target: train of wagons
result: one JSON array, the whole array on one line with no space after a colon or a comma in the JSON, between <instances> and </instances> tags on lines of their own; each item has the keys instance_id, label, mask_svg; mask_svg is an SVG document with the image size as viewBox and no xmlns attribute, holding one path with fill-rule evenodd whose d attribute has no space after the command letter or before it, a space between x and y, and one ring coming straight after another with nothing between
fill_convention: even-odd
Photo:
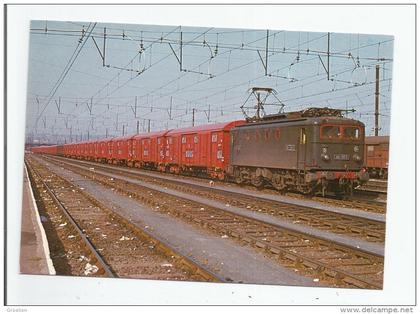
<instances>
[{"instance_id":1,"label":"train of wagons","mask_svg":"<svg viewBox=\"0 0 420 314\"><path fill-rule=\"evenodd\" d=\"M364 167L365 149L365 135L364 124L360 121L343 117L341 110L326 108L309 108L304 110L265 116L257 121L243 120L185 128L79 142L61 145L32 147L32 152L56 155L99 162L117 164L177 174L204 176L214 179L234 181L239 184L250 184L258 187L270 185L280 191L292 190L307 194L351 194L354 188L367 181L369 176Z\"/></svg>"}]
</instances>

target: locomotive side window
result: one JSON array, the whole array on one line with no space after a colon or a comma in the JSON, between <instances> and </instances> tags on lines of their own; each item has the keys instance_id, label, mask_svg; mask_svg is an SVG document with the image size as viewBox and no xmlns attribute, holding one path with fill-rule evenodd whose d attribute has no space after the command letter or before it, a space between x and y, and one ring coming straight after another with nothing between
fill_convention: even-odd
<instances>
[{"instance_id":1,"label":"locomotive side window","mask_svg":"<svg viewBox=\"0 0 420 314\"><path fill-rule=\"evenodd\" d=\"M198 135L195 135L194 138L194 143L198 143L199 140Z\"/></svg>"},{"instance_id":2,"label":"locomotive side window","mask_svg":"<svg viewBox=\"0 0 420 314\"><path fill-rule=\"evenodd\" d=\"M321 129L321 138L332 139L336 139L340 137L340 127L338 126L323 126Z\"/></svg>"},{"instance_id":3,"label":"locomotive side window","mask_svg":"<svg viewBox=\"0 0 420 314\"><path fill-rule=\"evenodd\" d=\"M185 144L186 142L186 137L184 136L182 136L182 143Z\"/></svg>"},{"instance_id":4,"label":"locomotive side window","mask_svg":"<svg viewBox=\"0 0 420 314\"><path fill-rule=\"evenodd\" d=\"M305 128L301 128L300 137L300 144L306 144L306 132Z\"/></svg>"},{"instance_id":5,"label":"locomotive side window","mask_svg":"<svg viewBox=\"0 0 420 314\"><path fill-rule=\"evenodd\" d=\"M217 134L212 134L212 138L211 139L213 143L216 142L217 142Z\"/></svg>"},{"instance_id":6,"label":"locomotive side window","mask_svg":"<svg viewBox=\"0 0 420 314\"><path fill-rule=\"evenodd\" d=\"M360 135L360 131L358 127L344 127L343 133L343 137L347 139L359 139Z\"/></svg>"}]
</instances>

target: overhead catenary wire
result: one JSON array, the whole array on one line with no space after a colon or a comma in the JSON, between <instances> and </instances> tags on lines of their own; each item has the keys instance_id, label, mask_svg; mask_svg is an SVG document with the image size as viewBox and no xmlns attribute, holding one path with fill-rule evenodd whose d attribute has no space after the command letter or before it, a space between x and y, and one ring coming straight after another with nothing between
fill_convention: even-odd
<instances>
[{"instance_id":1,"label":"overhead catenary wire","mask_svg":"<svg viewBox=\"0 0 420 314\"><path fill-rule=\"evenodd\" d=\"M87 41L96 25L96 22L91 29L90 29L88 34L85 38L82 44L80 46L80 40L76 48L65 67L62 73L53 88L47 101L41 111L36 118L34 128L36 128L38 122L43 113L59 88L66 77L77 58ZM89 30L90 25L90 23L88 28Z\"/></svg>"},{"instance_id":2,"label":"overhead catenary wire","mask_svg":"<svg viewBox=\"0 0 420 314\"><path fill-rule=\"evenodd\" d=\"M181 123L187 123L188 112L193 108L197 110L196 113L202 113L203 117L197 114L197 118L202 119L203 123L205 118L207 122L216 120L218 116L223 116L215 114L213 110L219 111L219 108L224 106L225 115L224 117L227 119L235 114L236 110L232 109L227 102L235 96L238 95L238 88L245 85L249 86L254 79L247 78L245 82L234 82L234 80L230 86L223 84L219 87L212 84L203 84L206 80L198 80L196 84L188 84L192 81L188 77L195 77L194 75L189 76L188 73L182 73L173 79L173 78L169 76L169 81L165 83L171 89L165 90L159 86L155 88L155 86L144 88L141 80L137 81L137 84L132 84L133 80L131 78L124 79L128 75L120 75L116 78L121 82L118 84L114 84L109 90L107 94L99 92L99 97L87 97L89 100L93 98L93 104L103 107L103 110L98 110L92 113L96 120L97 118L99 125L102 121L106 121L111 116L115 114L115 108L116 110L118 105L121 110L121 122L124 118L126 122L129 117L126 112L130 113L130 112L134 97L133 94L138 96L139 100L139 109L142 108L146 111L146 109L153 105L153 107L157 112L165 110L165 105L161 105L161 103L169 103L166 97L172 97L174 101L173 109L174 113L179 112L181 115L185 109L186 111L185 117L180 119ZM252 68L252 64L248 65L246 61L241 63L239 57L243 58L243 55L237 54L232 54L234 50L227 48L232 46L225 43L223 43L223 39L219 41L219 45L220 52L218 53L218 57L222 57L224 52L227 62L229 54L233 61L236 56L238 60L228 67L228 69L230 74L226 75L227 79L233 77L236 66L240 69ZM286 79L283 83L280 79L280 84L284 85L283 94L289 96L282 99L292 99L297 93L293 90L300 87L300 91L305 86L310 86L307 84L312 84L316 86L317 77L309 78L312 75L311 74L303 76L299 74L299 81L293 82L288 82ZM83 102L83 95L80 97L73 97L79 99L79 101L76 100L76 105L70 101L66 101L66 96L60 95L62 98L62 102L66 104L73 104L74 115L72 115L68 123L70 125L77 122L79 119L83 119L83 117L89 109L85 106L80 106L80 103ZM337 88L331 85L328 89L328 86L323 87L323 90L327 92L324 94L328 96L327 100L331 99L332 92L336 92L338 99L340 96L340 90L345 84L341 84L343 85L337 84ZM153 111L152 113L144 112L140 112L141 116L147 115L158 124L163 125L163 121L161 117ZM255 77L255 81L253 82L274 82L274 75L281 75L278 70L282 67L276 66L271 73L273 74L273 79L270 81L269 78L260 81L260 76ZM242 51L247 51L251 53L256 49L261 48L258 43L254 45L250 44L247 48L245 43L242 48L246 48ZM270 40L270 47L273 47L272 54L276 51L280 51L279 46L275 44L275 36L271 39L274 43L272 46ZM301 56L304 56L305 48L310 50L309 44L305 44L300 41L300 48L302 48ZM203 116L209 111L208 106L211 106L211 119ZM146 41L147 37L156 39L157 36L154 37L152 33L149 33L153 36L142 36L145 43ZM139 93L133 92L127 88L138 88L141 92ZM217 43L217 41L206 38L206 41L211 44ZM200 41L192 42L191 47L197 47ZM207 99L207 101L200 101L200 94L205 92L207 91L205 95L201 96L201 98ZM214 32L214 38L216 38L217 34L224 34L218 30ZM307 55L307 62L311 62L311 55ZM288 47L291 55L297 51L289 49L292 47ZM201 63L202 64L209 61L207 60L211 58L210 54L208 58ZM378 57L375 52L374 60L370 60L375 62ZM364 91L368 89L361 87L356 89ZM220 95L225 95L222 102L218 101L221 99ZM107 26L107 30L111 32L116 32ZM202 88L194 88L200 84L202 84ZM228 93L229 89L230 87L234 94ZM241 45L240 44L234 48L239 50ZM178 89L176 86L177 82L181 82ZM220 79L216 82L222 82L227 80ZM196 63L193 67L198 67L201 65ZM312 51L318 51L318 49L311 48ZM364 54L359 57L369 56L370 55ZM314 40L308 37L306 33L306 39ZM373 44L378 46L378 40ZM110 102L110 105L106 103L108 98ZM212 35L212 31L208 32L209 36ZM360 48L364 45L361 43L358 48ZM198 32L195 34L199 35L203 32ZM70 96L67 95L67 99L70 100ZM151 100L153 95L153 103L152 105ZM70 116L71 112L66 111ZM277 62L274 58L272 62ZM224 72L219 71L219 75ZM123 94L128 92L128 96ZM178 115L174 114L174 119ZM175 120L171 125L175 125ZM194 92L197 94L188 94ZM126 30L123 26L121 29ZM186 30L185 34L189 34ZM331 88L335 89L331 92ZM240 95L236 98L240 99ZM293 103L293 99L289 102ZM190 95L194 96L196 97L190 97ZM239 34L242 32L236 32ZM255 34L259 34L257 31ZM262 37L266 39L266 36ZM383 46L381 43L381 49ZM392 60L388 61L392 63ZM168 64L168 62L162 64ZM109 87L105 86L105 89ZM312 92L307 94L313 94ZM75 106L79 103L79 106ZM69 106L65 107L69 109ZM187 111L186 108L190 108ZM304 60L299 61L303 62ZM303 80L307 79L307 81ZM93 32L96 33L100 32Z\"/></svg>"}]
</instances>

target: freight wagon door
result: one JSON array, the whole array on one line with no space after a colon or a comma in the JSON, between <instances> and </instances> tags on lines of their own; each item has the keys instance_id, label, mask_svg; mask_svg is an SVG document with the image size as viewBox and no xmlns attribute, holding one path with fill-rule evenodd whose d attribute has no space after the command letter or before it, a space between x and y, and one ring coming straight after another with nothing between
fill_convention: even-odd
<instances>
[{"instance_id":1,"label":"freight wagon door","mask_svg":"<svg viewBox=\"0 0 420 314\"><path fill-rule=\"evenodd\" d=\"M193 138L193 149L192 164L195 166L199 166L200 164L200 156L202 155L200 149L201 142L200 140L200 136L197 134L195 134Z\"/></svg>"},{"instance_id":2,"label":"freight wagon door","mask_svg":"<svg viewBox=\"0 0 420 314\"><path fill-rule=\"evenodd\" d=\"M189 156L190 152L188 149L187 136L188 135L181 135L181 154L180 158L181 162L181 165L189 164Z\"/></svg>"},{"instance_id":3,"label":"freight wagon door","mask_svg":"<svg viewBox=\"0 0 420 314\"><path fill-rule=\"evenodd\" d=\"M181 160L183 165L194 165L194 159L197 154L198 153L194 150L196 149L196 144L198 147L198 138L199 137L194 134L189 134L185 135L181 135Z\"/></svg>"},{"instance_id":4,"label":"freight wagon door","mask_svg":"<svg viewBox=\"0 0 420 314\"><path fill-rule=\"evenodd\" d=\"M222 167L223 163L222 162L223 155L222 154L223 134L222 132L212 132L211 135L211 149L210 153L211 159L210 157L212 167Z\"/></svg>"},{"instance_id":5,"label":"freight wagon door","mask_svg":"<svg viewBox=\"0 0 420 314\"><path fill-rule=\"evenodd\" d=\"M298 141L297 150L297 169L300 170L305 170L306 159L307 149L307 133L305 128L300 128Z\"/></svg>"}]
</instances>

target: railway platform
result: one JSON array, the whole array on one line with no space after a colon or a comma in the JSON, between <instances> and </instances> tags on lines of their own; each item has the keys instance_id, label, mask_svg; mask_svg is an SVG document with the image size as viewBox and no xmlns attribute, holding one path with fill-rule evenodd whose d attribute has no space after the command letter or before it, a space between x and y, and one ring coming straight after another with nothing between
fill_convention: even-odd
<instances>
[{"instance_id":1,"label":"railway platform","mask_svg":"<svg viewBox=\"0 0 420 314\"><path fill-rule=\"evenodd\" d=\"M20 266L20 272L23 274L38 274L51 275L55 274L55 269L50 258L50 254L47 240L32 190L27 171L25 166L23 181L22 217L21 226L21 235Z\"/></svg>"}]
</instances>

